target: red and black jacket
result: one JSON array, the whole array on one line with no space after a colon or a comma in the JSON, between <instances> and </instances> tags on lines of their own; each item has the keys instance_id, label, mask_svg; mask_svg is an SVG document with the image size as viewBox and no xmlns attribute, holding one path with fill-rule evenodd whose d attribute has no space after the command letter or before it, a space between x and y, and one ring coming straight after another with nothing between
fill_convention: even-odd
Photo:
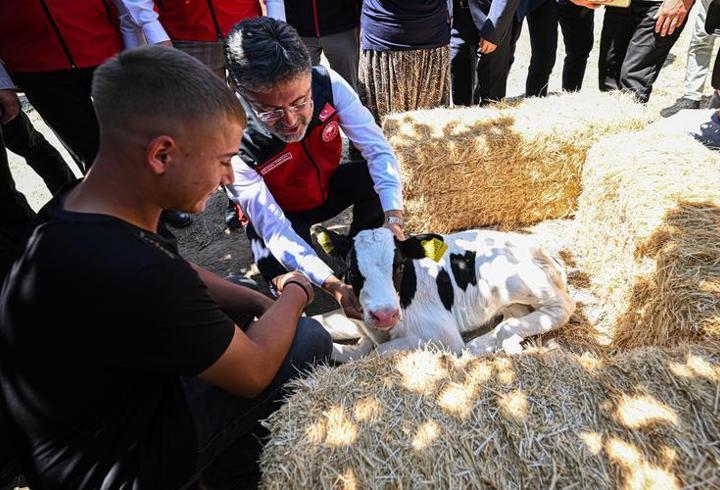
<instances>
[{"instance_id":1,"label":"red and black jacket","mask_svg":"<svg viewBox=\"0 0 720 490\"><path fill-rule=\"evenodd\" d=\"M160 22L171 40L194 41L210 42L225 38L234 24L248 18L253 18L261 15L261 8L258 0L155 0Z\"/></svg>"},{"instance_id":2,"label":"red and black jacket","mask_svg":"<svg viewBox=\"0 0 720 490\"><path fill-rule=\"evenodd\" d=\"M40 72L66 70L74 68L85 68L99 65L120 51L123 47L117 12L111 0L0 0L0 57L6 64L10 72Z\"/></svg>"},{"instance_id":3,"label":"red and black jacket","mask_svg":"<svg viewBox=\"0 0 720 490\"><path fill-rule=\"evenodd\" d=\"M284 0L286 21L297 30L300 36L307 37L319 37L339 33L359 26L361 0Z\"/></svg>"},{"instance_id":4,"label":"red and black jacket","mask_svg":"<svg viewBox=\"0 0 720 490\"><path fill-rule=\"evenodd\" d=\"M329 183L341 161L342 151L342 141L337 113L333 105L332 89L330 76L326 68L317 65L312 72L312 94L314 105L312 118L303 141L295 143L286 143L269 133L255 116L253 111L248 111L249 121L241 145L240 156L246 164L258 172L283 212L299 212L311 210L320 206L326 201Z\"/></svg>"}]
</instances>

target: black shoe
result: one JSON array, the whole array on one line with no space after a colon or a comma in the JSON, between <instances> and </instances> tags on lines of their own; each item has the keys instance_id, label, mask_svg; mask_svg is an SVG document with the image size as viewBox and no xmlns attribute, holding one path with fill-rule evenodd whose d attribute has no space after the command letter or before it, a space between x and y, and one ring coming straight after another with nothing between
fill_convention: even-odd
<instances>
[{"instance_id":1,"label":"black shoe","mask_svg":"<svg viewBox=\"0 0 720 490\"><path fill-rule=\"evenodd\" d=\"M672 105L666 108L662 109L660 113L662 117L669 117L677 113L682 110L689 109L696 109L700 108L700 100L693 100L685 97L681 97Z\"/></svg>"},{"instance_id":2,"label":"black shoe","mask_svg":"<svg viewBox=\"0 0 720 490\"><path fill-rule=\"evenodd\" d=\"M715 150L720 149L720 117L716 111L711 117L710 121L704 123L696 130L690 133L692 136L707 147Z\"/></svg>"},{"instance_id":3,"label":"black shoe","mask_svg":"<svg viewBox=\"0 0 720 490\"><path fill-rule=\"evenodd\" d=\"M720 108L720 95L718 95L718 91L714 90L712 95L710 99L709 100L707 107L709 109L716 109Z\"/></svg>"},{"instance_id":4,"label":"black shoe","mask_svg":"<svg viewBox=\"0 0 720 490\"><path fill-rule=\"evenodd\" d=\"M227 208L224 217L226 226L232 231L239 229L242 225L240 220L238 207L236 203L229 199Z\"/></svg>"},{"instance_id":5,"label":"black shoe","mask_svg":"<svg viewBox=\"0 0 720 490\"><path fill-rule=\"evenodd\" d=\"M161 218L169 225L175 228L184 228L190 225L193 221L193 217L189 213L183 212L177 210L167 209L162 212Z\"/></svg>"}]
</instances>

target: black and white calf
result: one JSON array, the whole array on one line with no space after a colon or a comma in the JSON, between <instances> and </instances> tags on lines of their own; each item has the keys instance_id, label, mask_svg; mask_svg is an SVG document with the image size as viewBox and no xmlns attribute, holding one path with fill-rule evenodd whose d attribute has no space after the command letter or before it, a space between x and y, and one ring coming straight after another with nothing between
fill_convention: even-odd
<instances>
[{"instance_id":1,"label":"black and white calf","mask_svg":"<svg viewBox=\"0 0 720 490\"><path fill-rule=\"evenodd\" d=\"M575 310L575 303L568 294L566 278L560 262L530 242L526 236L492 231L474 230L445 235L417 235L400 242L385 228L361 231L353 240L325 230L334 245L334 254L346 257L347 267L345 281L353 287L363 308L364 324L361 328L364 335L357 346L336 345L334 358L342 362L367 354L376 345L379 352L410 349L430 343L458 353L465 348L476 354L485 354L503 350L509 353L519 352L522 338L553 330L565 324ZM434 238L443 241L449 248L437 262L429 258L423 244ZM489 332L465 344L461 335L488 325L498 322Z\"/></svg>"}]
</instances>

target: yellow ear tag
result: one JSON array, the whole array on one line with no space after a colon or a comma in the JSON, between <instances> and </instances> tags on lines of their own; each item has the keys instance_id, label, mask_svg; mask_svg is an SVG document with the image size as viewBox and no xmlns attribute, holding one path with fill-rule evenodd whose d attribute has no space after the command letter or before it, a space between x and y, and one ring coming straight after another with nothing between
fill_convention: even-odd
<instances>
[{"instance_id":1,"label":"yellow ear tag","mask_svg":"<svg viewBox=\"0 0 720 490\"><path fill-rule=\"evenodd\" d=\"M434 238L430 240L422 240L421 244L425 252L426 257L431 259L436 262L439 262L449 247L442 241L436 238Z\"/></svg>"},{"instance_id":2,"label":"yellow ear tag","mask_svg":"<svg viewBox=\"0 0 720 490\"><path fill-rule=\"evenodd\" d=\"M330 255L334 250L334 246L330 237L328 233L323 230L316 234L316 238L318 243L326 254Z\"/></svg>"}]
</instances>

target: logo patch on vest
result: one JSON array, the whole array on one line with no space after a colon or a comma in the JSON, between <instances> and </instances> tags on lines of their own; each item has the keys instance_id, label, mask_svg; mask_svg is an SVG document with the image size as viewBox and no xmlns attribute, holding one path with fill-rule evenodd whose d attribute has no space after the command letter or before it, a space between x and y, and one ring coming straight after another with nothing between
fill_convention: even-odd
<instances>
[{"instance_id":1,"label":"logo patch on vest","mask_svg":"<svg viewBox=\"0 0 720 490\"><path fill-rule=\"evenodd\" d=\"M318 117L321 122L324 122L331 116L336 112L334 107L329 103L326 103L319 115Z\"/></svg>"},{"instance_id":2,"label":"logo patch on vest","mask_svg":"<svg viewBox=\"0 0 720 490\"><path fill-rule=\"evenodd\" d=\"M322 134L322 139L326 144L332 141L338 136L339 132L339 126L337 121L332 121L323 129Z\"/></svg>"},{"instance_id":3,"label":"logo patch on vest","mask_svg":"<svg viewBox=\"0 0 720 490\"><path fill-rule=\"evenodd\" d=\"M293 157L291 152L288 151L278 157L272 161L260 167L259 171L261 175L265 175L289 160Z\"/></svg>"}]
</instances>

